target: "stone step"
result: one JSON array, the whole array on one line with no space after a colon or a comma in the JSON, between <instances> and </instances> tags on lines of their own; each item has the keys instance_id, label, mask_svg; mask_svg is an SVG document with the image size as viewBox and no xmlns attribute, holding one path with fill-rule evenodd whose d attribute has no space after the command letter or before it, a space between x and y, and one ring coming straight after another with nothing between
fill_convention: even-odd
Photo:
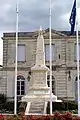
<instances>
[{"instance_id":1,"label":"stone step","mask_svg":"<svg viewBox=\"0 0 80 120\"><path fill-rule=\"evenodd\" d=\"M43 105L34 105L36 104L33 105L32 103L31 108L37 107L35 108L39 108L45 106Z\"/></svg>"},{"instance_id":2,"label":"stone step","mask_svg":"<svg viewBox=\"0 0 80 120\"><path fill-rule=\"evenodd\" d=\"M31 104L31 106L36 106L36 107L45 105L43 104Z\"/></svg>"},{"instance_id":3,"label":"stone step","mask_svg":"<svg viewBox=\"0 0 80 120\"><path fill-rule=\"evenodd\" d=\"M34 105L43 105L43 103L42 103L38 102L40 103L34 102ZM32 103L31 102L31 104L32 104Z\"/></svg>"},{"instance_id":4,"label":"stone step","mask_svg":"<svg viewBox=\"0 0 80 120\"><path fill-rule=\"evenodd\" d=\"M40 109L41 109L45 106L41 106L35 107L37 106L33 106L32 105L31 110L35 109L33 110Z\"/></svg>"},{"instance_id":5,"label":"stone step","mask_svg":"<svg viewBox=\"0 0 80 120\"><path fill-rule=\"evenodd\" d=\"M37 110L42 110L44 106L38 106L40 107L33 106L35 107L31 107L31 110L34 110L32 109Z\"/></svg>"},{"instance_id":6,"label":"stone step","mask_svg":"<svg viewBox=\"0 0 80 120\"><path fill-rule=\"evenodd\" d=\"M33 102L31 103L29 113L33 113L38 114L36 113L42 114L44 110L44 102L43 101L39 102L41 101L37 102Z\"/></svg>"},{"instance_id":7,"label":"stone step","mask_svg":"<svg viewBox=\"0 0 80 120\"><path fill-rule=\"evenodd\" d=\"M39 110L33 111L33 110L28 113L32 114L30 113L39 114L37 113L42 114L42 111L37 111Z\"/></svg>"},{"instance_id":8,"label":"stone step","mask_svg":"<svg viewBox=\"0 0 80 120\"><path fill-rule=\"evenodd\" d=\"M32 110L33 112L38 111L43 111L45 109L39 109L41 108L38 109L34 108L36 109L30 109L30 113Z\"/></svg>"},{"instance_id":9,"label":"stone step","mask_svg":"<svg viewBox=\"0 0 80 120\"><path fill-rule=\"evenodd\" d=\"M61 81L61 82L57 80L57 84L62 84L62 85L66 83L66 81Z\"/></svg>"}]
</instances>

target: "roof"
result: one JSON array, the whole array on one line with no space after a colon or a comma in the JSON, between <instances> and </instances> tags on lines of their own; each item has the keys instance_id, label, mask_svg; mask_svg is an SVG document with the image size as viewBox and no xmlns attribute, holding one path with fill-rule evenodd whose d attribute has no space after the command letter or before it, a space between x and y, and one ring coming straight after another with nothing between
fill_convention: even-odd
<instances>
[{"instance_id":1,"label":"roof","mask_svg":"<svg viewBox=\"0 0 80 120\"><path fill-rule=\"evenodd\" d=\"M18 32L18 36L21 37L33 37L34 35L34 37L38 36L38 30L31 32ZM60 36L70 36L70 31L57 31L53 29L51 29L52 33L54 33ZM3 37L16 37L16 32L10 32L12 33L8 32L10 33L3 33ZM46 29L42 31L46 32L45 33L49 32L49 28ZM75 31L72 36L75 36L76 35L76 31ZM79 34L80 36L80 32L79 30Z\"/></svg>"},{"instance_id":2,"label":"roof","mask_svg":"<svg viewBox=\"0 0 80 120\"><path fill-rule=\"evenodd\" d=\"M68 31L58 31L66 35L70 36L70 33L72 32ZM76 36L76 32L75 30L72 36ZM78 35L80 35L80 31L78 31Z\"/></svg>"}]
</instances>

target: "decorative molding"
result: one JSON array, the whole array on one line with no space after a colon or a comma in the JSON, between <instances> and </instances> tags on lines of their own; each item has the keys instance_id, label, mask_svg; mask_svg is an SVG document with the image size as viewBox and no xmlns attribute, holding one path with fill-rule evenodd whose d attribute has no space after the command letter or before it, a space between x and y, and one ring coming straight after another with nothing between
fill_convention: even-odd
<instances>
[{"instance_id":1,"label":"decorative molding","mask_svg":"<svg viewBox=\"0 0 80 120\"><path fill-rule=\"evenodd\" d=\"M0 71L14 71L15 69L15 67L3 67ZM31 68L29 67L18 67L17 69L19 70L30 71Z\"/></svg>"}]
</instances>

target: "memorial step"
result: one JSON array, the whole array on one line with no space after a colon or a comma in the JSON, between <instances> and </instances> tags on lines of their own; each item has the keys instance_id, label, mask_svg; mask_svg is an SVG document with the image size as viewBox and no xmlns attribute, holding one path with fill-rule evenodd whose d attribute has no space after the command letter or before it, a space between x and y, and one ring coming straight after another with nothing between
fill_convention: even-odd
<instances>
[{"instance_id":1,"label":"memorial step","mask_svg":"<svg viewBox=\"0 0 80 120\"><path fill-rule=\"evenodd\" d=\"M39 114L37 113L42 114L43 114L44 110L44 102L43 101L37 102L38 101L34 102L31 103L29 113L34 114Z\"/></svg>"}]
</instances>

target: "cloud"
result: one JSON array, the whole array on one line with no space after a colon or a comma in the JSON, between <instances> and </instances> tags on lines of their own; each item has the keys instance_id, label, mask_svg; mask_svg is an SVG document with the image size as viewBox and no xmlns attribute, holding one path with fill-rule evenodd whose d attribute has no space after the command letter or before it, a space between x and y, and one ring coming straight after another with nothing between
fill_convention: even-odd
<instances>
[{"instance_id":1,"label":"cloud","mask_svg":"<svg viewBox=\"0 0 80 120\"><path fill-rule=\"evenodd\" d=\"M39 28L40 24L41 25L43 29L48 28L49 26L49 0L19 0L19 31L31 31ZM69 17L73 4L73 0L67 1L69 0L52 0L52 28L58 30L70 30L69 22L68 21ZM0 31L2 32L15 31L16 29L16 0L3 0L0 5Z\"/></svg>"}]
</instances>

